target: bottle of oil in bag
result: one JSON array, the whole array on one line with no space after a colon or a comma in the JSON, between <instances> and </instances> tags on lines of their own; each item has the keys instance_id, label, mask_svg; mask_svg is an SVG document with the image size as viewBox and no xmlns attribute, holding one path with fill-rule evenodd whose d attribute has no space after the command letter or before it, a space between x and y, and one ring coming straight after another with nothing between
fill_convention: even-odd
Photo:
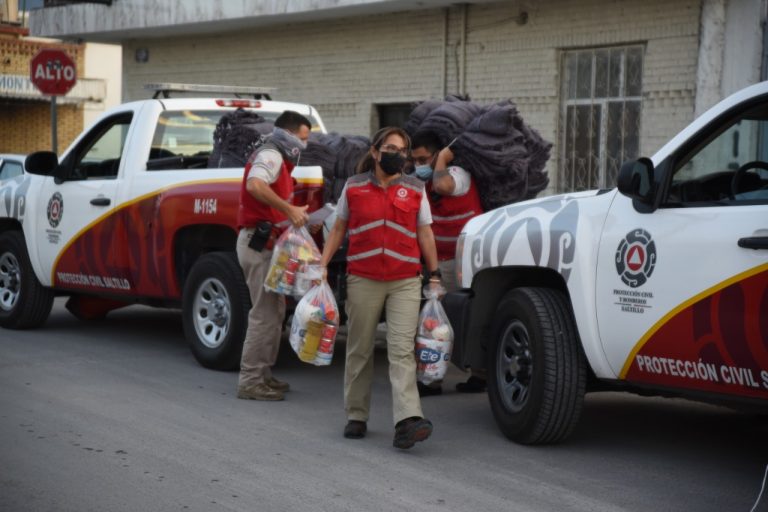
<instances>
[{"instance_id":1,"label":"bottle of oil in bag","mask_svg":"<svg viewBox=\"0 0 768 512\"><path fill-rule=\"evenodd\" d=\"M299 358L305 362L313 362L315 358L319 344L324 323L321 321L311 319L307 322L306 329L306 333L304 339L304 343L299 353Z\"/></svg>"}]
</instances>

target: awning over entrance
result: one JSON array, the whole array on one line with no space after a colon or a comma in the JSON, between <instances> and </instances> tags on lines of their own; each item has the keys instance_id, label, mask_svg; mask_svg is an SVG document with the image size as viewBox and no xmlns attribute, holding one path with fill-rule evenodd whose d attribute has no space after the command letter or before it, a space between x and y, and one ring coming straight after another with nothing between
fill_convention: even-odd
<instances>
[{"instance_id":1,"label":"awning over entrance","mask_svg":"<svg viewBox=\"0 0 768 512\"><path fill-rule=\"evenodd\" d=\"M282 1L246 0L235 1L187 0L132 0L128 1L115 1L108 5L93 3L78 3L33 10L30 15L30 30L33 35L67 39L79 39L84 41L118 43L128 39L143 38L160 38L185 34L219 33L280 24L335 19L352 16L373 15L395 12L449 7L455 4L456 0L287 0ZM498 2L498 0L463 0L468 4Z\"/></svg>"}]
</instances>

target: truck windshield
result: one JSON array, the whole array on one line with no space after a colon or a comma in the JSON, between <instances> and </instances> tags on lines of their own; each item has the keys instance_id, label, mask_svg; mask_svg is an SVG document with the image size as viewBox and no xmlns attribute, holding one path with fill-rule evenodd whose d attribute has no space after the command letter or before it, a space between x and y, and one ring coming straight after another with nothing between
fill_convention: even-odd
<instances>
[{"instance_id":1,"label":"truck windshield","mask_svg":"<svg viewBox=\"0 0 768 512\"><path fill-rule=\"evenodd\" d=\"M216 150L216 129L223 117L235 111L211 110L185 110L183 111L165 111L160 114L155 131L147 163L147 170L164 170L218 167L218 165L209 164L209 159ZM267 123L263 128L256 125L253 134L254 139L258 138L259 132L268 134L271 130L271 124L282 112L258 112ZM310 116L313 127L319 127L317 120Z\"/></svg>"}]
</instances>

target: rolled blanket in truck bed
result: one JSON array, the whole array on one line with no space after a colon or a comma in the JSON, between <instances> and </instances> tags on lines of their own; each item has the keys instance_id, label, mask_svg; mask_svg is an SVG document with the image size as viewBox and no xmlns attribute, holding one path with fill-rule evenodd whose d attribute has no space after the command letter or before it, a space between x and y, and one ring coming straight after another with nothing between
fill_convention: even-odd
<instances>
[{"instance_id":1,"label":"rolled blanket in truck bed","mask_svg":"<svg viewBox=\"0 0 768 512\"><path fill-rule=\"evenodd\" d=\"M489 105L481 105L452 96L443 101L430 100L417 105L405 126L410 134L426 130L434 132L445 146L455 139L451 147L454 153L454 164L462 167L472 174L475 179L484 209L488 210L533 197L546 188L549 182L545 167L550 155L552 144L544 140L539 133L524 122L513 102L508 100Z\"/></svg>"},{"instance_id":2,"label":"rolled blanket in truck bed","mask_svg":"<svg viewBox=\"0 0 768 512\"><path fill-rule=\"evenodd\" d=\"M256 147L260 142L261 137L272 133L273 123L268 121L257 113L239 108L234 111L223 115L215 127L213 138L213 149L208 162L208 168L219 168L244 167Z\"/></svg>"},{"instance_id":3,"label":"rolled blanket in truck bed","mask_svg":"<svg viewBox=\"0 0 768 512\"><path fill-rule=\"evenodd\" d=\"M307 148L302 151L298 165L307 166L316 165L322 167L324 180L324 202L337 202L346 179L354 174L356 165L370 147L369 138L362 136L349 136L336 133L311 133ZM241 109L222 115L214 131L213 149L207 167L215 168L244 167L253 151L262 141L262 137L272 133L273 123L265 119L257 113Z\"/></svg>"},{"instance_id":4,"label":"rolled blanket in truck bed","mask_svg":"<svg viewBox=\"0 0 768 512\"><path fill-rule=\"evenodd\" d=\"M316 133L311 133L307 147L302 153L300 159L300 165L318 165L322 167L324 180L324 202L337 202L347 178L355 174L356 165L370 148L370 141L367 137L343 135L333 132L328 134Z\"/></svg>"}]
</instances>

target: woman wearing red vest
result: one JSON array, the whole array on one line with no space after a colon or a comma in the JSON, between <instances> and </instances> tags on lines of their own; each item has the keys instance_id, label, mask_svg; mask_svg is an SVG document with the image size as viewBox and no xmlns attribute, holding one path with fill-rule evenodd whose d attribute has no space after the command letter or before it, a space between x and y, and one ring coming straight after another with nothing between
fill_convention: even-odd
<instances>
[{"instance_id":1,"label":"woman wearing red vest","mask_svg":"<svg viewBox=\"0 0 768 512\"><path fill-rule=\"evenodd\" d=\"M346 313L348 320L344 402L348 422L343 432L346 438L363 438L366 433L370 407L375 332L383 310L387 313L387 346L395 428L394 447L406 449L430 436L432 423L423 417L416 382L415 343L421 294L421 258L423 254L432 279L439 282L439 276L435 243L430 225L432 221L423 182L403 173L410 149L410 142L406 133L398 128L384 128L375 135L371 149L358 166L359 173L348 180L338 202L337 219L326 241L321 263L326 266L348 233Z\"/></svg>"}]
</instances>

